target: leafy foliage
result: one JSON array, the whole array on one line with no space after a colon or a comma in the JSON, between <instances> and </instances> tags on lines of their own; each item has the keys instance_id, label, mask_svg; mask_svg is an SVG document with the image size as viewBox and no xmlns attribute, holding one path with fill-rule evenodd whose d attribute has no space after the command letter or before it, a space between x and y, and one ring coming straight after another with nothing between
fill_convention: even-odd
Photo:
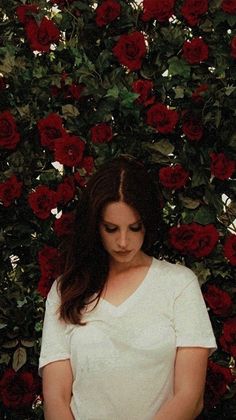
<instances>
[{"instance_id":1,"label":"leafy foliage","mask_svg":"<svg viewBox=\"0 0 236 420\"><path fill-rule=\"evenodd\" d=\"M163 218L162 237L155 247L155 253L172 261L181 261L195 271L199 278L219 347L209 363L204 410L200 418L213 419L232 419L236 417L236 408L233 403L236 391L235 374L236 301L235 297L236 233L235 169L236 155L235 107L236 95L236 1L207 0L161 1L144 0L142 6L131 0L77 0L36 0L33 4L12 0L2 0L0 8L0 148L1 152L0 195L1 290L0 303L0 410L4 419L42 419L42 397L37 368L45 298L52 283L61 270L59 244L62 238L69 233L73 222L73 211L79 198L79 194L92 172L105 161L121 154L135 156L144 162L160 183L162 194Z\"/></svg>"}]
</instances>

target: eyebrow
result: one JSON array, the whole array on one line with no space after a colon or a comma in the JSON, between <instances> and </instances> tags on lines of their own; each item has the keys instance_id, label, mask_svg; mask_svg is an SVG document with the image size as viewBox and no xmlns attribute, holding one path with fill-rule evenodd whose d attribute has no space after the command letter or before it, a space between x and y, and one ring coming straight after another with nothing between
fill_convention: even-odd
<instances>
[{"instance_id":1,"label":"eyebrow","mask_svg":"<svg viewBox=\"0 0 236 420\"><path fill-rule=\"evenodd\" d=\"M103 225L104 224L111 225L117 227L119 226L113 223L108 221L102 220ZM142 223L142 219L141 219L137 220L137 221L130 224L129 226L135 225L141 223Z\"/></svg>"}]
</instances>

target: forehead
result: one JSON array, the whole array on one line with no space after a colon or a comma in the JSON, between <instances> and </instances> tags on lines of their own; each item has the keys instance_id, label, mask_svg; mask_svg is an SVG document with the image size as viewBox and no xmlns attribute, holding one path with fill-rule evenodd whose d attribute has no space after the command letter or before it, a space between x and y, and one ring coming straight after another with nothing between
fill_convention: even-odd
<instances>
[{"instance_id":1,"label":"forehead","mask_svg":"<svg viewBox=\"0 0 236 420\"><path fill-rule=\"evenodd\" d=\"M106 206L105 207L102 212L102 220L116 225L123 224L127 224L127 225L136 223L140 218L140 216L138 212L133 208L125 203L121 201L117 202L114 202L110 203Z\"/></svg>"}]
</instances>

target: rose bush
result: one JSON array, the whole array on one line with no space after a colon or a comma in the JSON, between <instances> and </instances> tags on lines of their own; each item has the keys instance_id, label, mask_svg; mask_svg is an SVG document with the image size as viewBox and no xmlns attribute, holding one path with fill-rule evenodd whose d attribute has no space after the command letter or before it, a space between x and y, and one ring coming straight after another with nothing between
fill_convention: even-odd
<instances>
[{"instance_id":1,"label":"rose bush","mask_svg":"<svg viewBox=\"0 0 236 420\"><path fill-rule=\"evenodd\" d=\"M9 0L0 3L1 31L0 42L0 223L1 264L0 279L0 412L3 419L30 420L43 418L40 381L37 372L45 299L53 282L63 269L63 241L73 227L74 213L81 192L93 172L104 162L122 154L136 157L143 162L159 184L163 219L158 240L153 247L154 255L189 266L199 278L217 340L218 349L210 358L205 396L205 406L200 418L210 420L236 418L234 401L236 393L235 372L235 335L236 297L234 291L236 256L236 181L235 177L236 147L235 127L236 75L236 0L146 0L139 2L132 0L76 0L27 1Z\"/></svg>"}]
</instances>

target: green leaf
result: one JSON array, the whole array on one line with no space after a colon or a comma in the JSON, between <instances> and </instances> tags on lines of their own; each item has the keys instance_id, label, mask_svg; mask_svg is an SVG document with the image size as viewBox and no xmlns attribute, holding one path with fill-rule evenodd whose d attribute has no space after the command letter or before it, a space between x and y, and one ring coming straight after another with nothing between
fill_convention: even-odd
<instances>
[{"instance_id":1,"label":"green leaf","mask_svg":"<svg viewBox=\"0 0 236 420\"><path fill-rule=\"evenodd\" d=\"M26 362L27 358L27 354L25 348L21 347L20 347L14 352L13 357L13 361L12 366L15 371L18 371Z\"/></svg>"},{"instance_id":2,"label":"green leaf","mask_svg":"<svg viewBox=\"0 0 236 420\"><path fill-rule=\"evenodd\" d=\"M200 200L198 199L194 199L190 197L184 196L184 195L180 193L179 196L180 201L182 202L183 206L189 209L194 209L198 208L200 204Z\"/></svg>"},{"instance_id":3,"label":"green leaf","mask_svg":"<svg viewBox=\"0 0 236 420\"><path fill-rule=\"evenodd\" d=\"M62 113L63 117L67 119L69 117L77 117L80 113L78 109L74 106L70 104L66 104L68 105L63 105L62 108Z\"/></svg>"},{"instance_id":4,"label":"green leaf","mask_svg":"<svg viewBox=\"0 0 236 420\"><path fill-rule=\"evenodd\" d=\"M197 211L195 215L193 220L197 223L199 223L203 225L211 224L216 222L216 215L214 211L210 208L207 206L201 206Z\"/></svg>"},{"instance_id":5,"label":"green leaf","mask_svg":"<svg viewBox=\"0 0 236 420\"><path fill-rule=\"evenodd\" d=\"M181 76L184 78L189 78L191 70L191 68L187 62L182 59L180 59L177 57L172 57L172 58L168 60L169 66L168 70L170 75L174 76L175 75Z\"/></svg>"},{"instance_id":6,"label":"green leaf","mask_svg":"<svg viewBox=\"0 0 236 420\"><path fill-rule=\"evenodd\" d=\"M167 139L161 139L160 141L153 143L144 143L144 147L150 151L156 152L160 153L165 156L168 156L173 153L175 148L173 144Z\"/></svg>"},{"instance_id":7,"label":"green leaf","mask_svg":"<svg viewBox=\"0 0 236 420\"><path fill-rule=\"evenodd\" d=\"M199 170L196 169L193 173L193 174L191 182L191 186L194 187L192 188L197 187L201 185L204 185L208 183L208 179L204 173Z\"/></svg>"},{"instance_id":8,"label":"green leaf","mask_svg":"<svg viewBox=\"0 0 236 420\"><path fill-rule=\"evenodd\" d=\"M106 93L105 97L110 97L116 99L119 97L119 89L116 85L112 87L113 88L108 89L107 94Z\"/></svg>"}]
</instances>

